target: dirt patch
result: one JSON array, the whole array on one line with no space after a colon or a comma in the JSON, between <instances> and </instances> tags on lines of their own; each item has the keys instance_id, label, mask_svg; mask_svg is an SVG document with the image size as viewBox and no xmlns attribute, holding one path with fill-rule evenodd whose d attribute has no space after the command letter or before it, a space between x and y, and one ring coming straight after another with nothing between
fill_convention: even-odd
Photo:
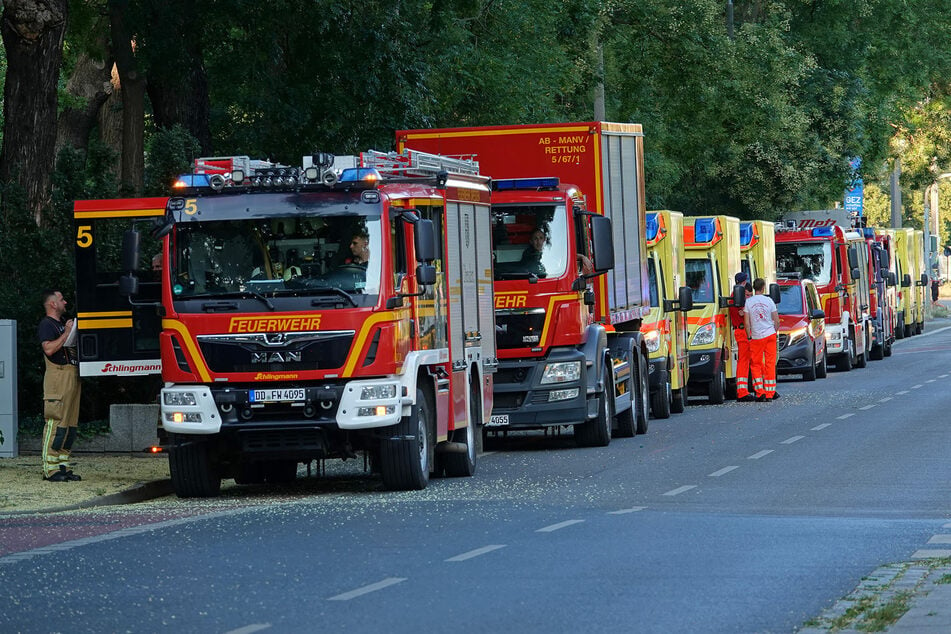
<instances>
[{"instance_id":1,"label":"dirt patch","mask_svg":"<svg viewBox=\"0 0 951 634\"><path fill-rule=\"evenodd\" d=\"M97 498L122 492L142 484L169 478L167 455L93 454L74 454L72 462L74 472L82 476L82 482L50 482L42 479L41 460L40 455L22 455L18 457L0 459L0 513L49 510L93 501Z\"/></svg>"}]
</instances>

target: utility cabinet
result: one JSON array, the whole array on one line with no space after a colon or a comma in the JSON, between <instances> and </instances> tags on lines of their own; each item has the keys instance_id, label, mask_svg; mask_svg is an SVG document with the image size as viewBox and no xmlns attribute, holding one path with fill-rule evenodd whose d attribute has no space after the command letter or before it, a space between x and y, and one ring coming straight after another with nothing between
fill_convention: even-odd
<instances>
[{"instance_id":1,"label":"utility cabinet","mask_svg":"<svg viewBox=\"0 0 951 634\"><path fill-rule=\"evenodd\" d=\"M18 456L17 432L18 424L17 379L17 337L15 320L0 320L0 435L4 441L0 445L0 458Z\"/></svg>"}]
</instances>

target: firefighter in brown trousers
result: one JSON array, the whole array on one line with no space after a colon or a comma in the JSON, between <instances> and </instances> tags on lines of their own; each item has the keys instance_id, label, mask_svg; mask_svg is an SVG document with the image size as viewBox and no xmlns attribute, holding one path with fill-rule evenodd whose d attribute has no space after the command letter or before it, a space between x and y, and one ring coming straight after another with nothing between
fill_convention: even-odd
<instances>
[{"instance_id":1,"label":"firefighter in brown trousers","mask_svg":"<svg viewBox=\"0 0 951 634\"><path fill-rule=\"evenodd\" d=\"M42 455L44 479L55 482L78 481L82 478L71 470L68 462L72 446L76 438L81 389L76 362L65 345L74 320L63 321L66 303L61 292L50 290L42 293L45 315L38 327L38 336L45 356L44 395L44 412L45 424Z\"/></svg>"}]
</instances>

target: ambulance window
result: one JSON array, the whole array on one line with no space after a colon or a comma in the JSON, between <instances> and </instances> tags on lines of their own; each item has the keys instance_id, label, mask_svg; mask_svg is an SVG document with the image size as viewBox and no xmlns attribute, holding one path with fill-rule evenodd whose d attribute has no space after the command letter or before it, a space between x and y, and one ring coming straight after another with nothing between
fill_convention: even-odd
<instances>
[{"instance_id":1,"label":"ambulance window","mask_svg":"<svg viewBox=\"0 0 951 634\"><path fill-rule=\"evenodd\" d=\"M686 267L686 280L687 286L691 289L694 303L708 303L714 301L713 272L711 264L708 260L702 259L687 259L685 263Z\"/></svg>"},{"instance_id":2,"label":"ambulance window","mask_svg":"<svg viewBox=\"0 0 951 634\"><path fill-rule=\"evenodd\" d=\"M661 268L661 264L656 258L652 257L649 261L648 271L649 285L650 307L659 307L659 297L658 278L662 276L662 271L656 269Z\"/></svg>"}]
</instances>

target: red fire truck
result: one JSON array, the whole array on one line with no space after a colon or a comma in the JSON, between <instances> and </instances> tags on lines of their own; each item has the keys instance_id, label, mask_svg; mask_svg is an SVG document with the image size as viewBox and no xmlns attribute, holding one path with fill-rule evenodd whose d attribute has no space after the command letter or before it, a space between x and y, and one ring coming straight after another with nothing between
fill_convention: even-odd
<instances>
[{"instance_id":1,"label":"red fire truck","mask_svg":"<svg viewBox=\"0 0 951 634\"><path fill-rule=\"evenodd\" d=\"M362 450L389 489L425 488L432 473L472 476L476 465L476 433L492 411L492 373L496 365L492 299L489 185L474 163L412 152L399 155L370 152L345 162L325 153L306 158L301 168L231 157L198 160L194 174L181 177L170 199L76 201L80 365L94 371L160 367L164 384L160 396L161 426L167 439L171 479L178 496L216 496L222 478L232 477L241 483L286 481L296 477L299 462L335 457L350 458ZM97 246L111 235L106 225L118 219L126 225L121 271L96 257ZM143 224L161 239L157 271L140 271L154 252L143 253Z\"/></svg>"},{"instance_id":2,"label":"red fire truck","mask_svg":"<svg viewBox=\"0 0 951 634\"><path fill-rule=\"evenodd\" d=\"M540 428L572 425L579 445L602 446L610 442L616 417L618 436L630 436L648 431L648 351L639 328L650 307L646 257L642 128L638 124L578 123L397 131L398 149L406 147L444 154L476 157L483 173L492 176L493 245L495 258L495 314L499 351L499 370L495 377L494 413L488 429Z\"/></svg>"},{"instance_id":3,"label":"red fire truck","mask_svg":"<svg viewBox=\"0 0 951 634\"><path fill-rule=\"evenodd\" d=\"M865 367L870 355L871 329L868 246L863 235L854 230L844 210L794 212L785 217L776 234L776 259L778 273L797 273L815 283L821 297L825 314L825 328L828 358L835 359L838 368L846 371L856 367Z\"/></svg>"}]
</instances>

